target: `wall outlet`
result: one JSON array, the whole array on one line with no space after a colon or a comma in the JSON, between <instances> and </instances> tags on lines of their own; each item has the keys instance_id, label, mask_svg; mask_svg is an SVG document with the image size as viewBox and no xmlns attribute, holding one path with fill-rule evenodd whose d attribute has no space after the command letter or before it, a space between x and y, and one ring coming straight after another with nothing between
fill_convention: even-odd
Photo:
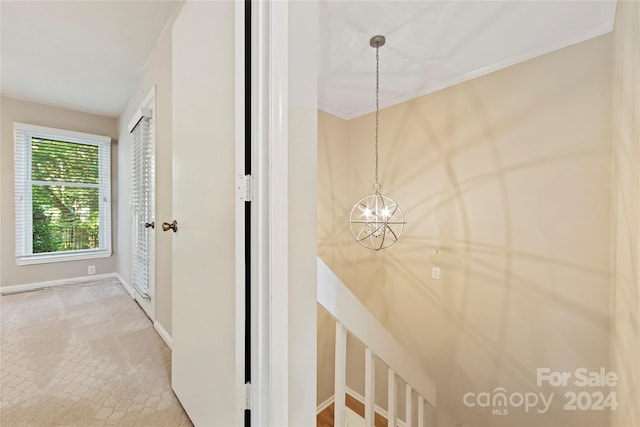
<instances>
[{"instance_id":1,"label":"wall outlet","mask_svg":"<svg viewBox=\"0 0 640 427\"><path fill-rule=\"evenodd\" d=\"M440 268L438 267L433 267L432 270L432 278L438 280L440 279Z\"/></svg>"},{"instance_id":2,"label":"wall outlet","mask_svg":"<svg viewBox=\"0 0 640 427\"><path fill-rule=\"evenodd\" d=\"M89 265L88 268L88 275L92 275L96 274L96 269L95 265Z\"/></svg>"}]
</instances>

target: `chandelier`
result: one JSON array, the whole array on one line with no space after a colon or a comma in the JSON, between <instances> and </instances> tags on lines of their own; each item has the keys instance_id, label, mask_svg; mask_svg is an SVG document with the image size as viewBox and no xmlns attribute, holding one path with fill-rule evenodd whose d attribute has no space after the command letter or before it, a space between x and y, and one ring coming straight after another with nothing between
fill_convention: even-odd
<instances>
[{"instance_id":1,"label":"chandelier","mask_svg":"<svg viewBox=\"0 0 640 427\"><path fill-rule=\"evenodd\" d=\"M366 196L357 201L351 211L349 221L351 233L357 243L366 248L377 251L387 248L395 244L402 234L405 222L401 208L392 198L380 193L381 186L379 182L378 172L379 166L378 142L379 118L379 48L385 44L385 36L377 35L370 39L370 46L376 48L376 104L375 127L375 174L374 193Z\"/></svg>"}]
</instances>

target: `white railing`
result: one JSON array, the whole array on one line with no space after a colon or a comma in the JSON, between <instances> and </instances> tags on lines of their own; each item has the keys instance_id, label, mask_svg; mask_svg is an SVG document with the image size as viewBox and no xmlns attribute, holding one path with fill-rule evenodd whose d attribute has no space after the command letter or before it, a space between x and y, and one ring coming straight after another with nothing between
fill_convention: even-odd
<instances>
[{"instance_id":1,"label":"white railing","mask_svg":"<svg viewBox=\"0 0 640 427\"><path fill-rule=\"evenodd\" d=\"M382 361L388 368L388 404L387 417L389 427L397 426L397 381L399 377L406 383L405 394L405 427L410 427L413 419L412 396L417 393L417 427L423 427L425 419L425 403L435 407L436 403L436 393L435 384L400 344L349 290L322 260L318 258L317 300L336 321L334 423L335 427L345 427L346 362L347 346L347 333L351 334L365 345L365 391L364 395L365 413L365 426L374 427L375 405L375 359Z\"/></svg>"}]
</instances>

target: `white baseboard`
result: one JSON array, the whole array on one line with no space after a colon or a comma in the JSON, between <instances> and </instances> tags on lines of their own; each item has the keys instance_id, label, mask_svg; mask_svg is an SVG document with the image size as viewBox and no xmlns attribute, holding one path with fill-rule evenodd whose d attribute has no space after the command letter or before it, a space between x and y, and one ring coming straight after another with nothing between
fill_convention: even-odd
<instances>
[{"instance_id":1,"label":"white baseboard","mask_svg":"<svg viewBox=\"0 0 640 427\"><path fill-rule=\"evenodd\" d=\"M365 400L363 396L349 387L346 387L346 393L364 405ZM335 395L333 395L317 406L317 414L325 409L332 404L335 400ZM375 405L375 412L380 414L386 419L388 419L388 412L382 408L378 405ZM397 418L396 422L397 426L402 427L406 426L405 422Z\"/></svg>"},{"instance_id":2,"label":"white baseboard","mask_svg":"<svg viewBox=\"0 0 640 427\"><path fill-rule=\"evenodd\" d=\"M155 321L153 323L154 328L165 343L170 350L172 349L172 338L159 322Z\"/></svg>"},{"instance_id":3,"label":"white baseboard","mask_svg":"<svg viewBox=\"0 0 640 427\"><path fill-rule=\"evenodd\" d=\"M121 285L130 296L133 300L135 298L134 291L133 289L120 274L116 273L114 273L116 278L117 278Z\"/></svg>"},{"instance_id":4,"label":"white baseboard","mask_svg":"<svg viewBox=\"0 0 640 427\"><path fill-rule=\"evenodd\" d=\"M105 273L107 274L102 274L83 276L63 279L48 281L26 284L4 286L0 287L0 293L1 295L16 293L38 290L52 287L85 283L111 278L117 278L117 273Z\"/></svg>"}]
</instances>

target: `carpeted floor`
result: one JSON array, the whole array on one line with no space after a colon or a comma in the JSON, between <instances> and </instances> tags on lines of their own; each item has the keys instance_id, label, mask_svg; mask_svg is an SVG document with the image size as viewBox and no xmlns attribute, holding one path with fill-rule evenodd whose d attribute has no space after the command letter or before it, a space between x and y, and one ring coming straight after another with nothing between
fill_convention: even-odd
<instances>
[{"instance_id":1,"label":"carpeted floor","mask_svg":"<svg viewBox=\"0 0 640 427\"><path fill-rule=\"evenodd\" d=\"M170 387L170 352L153 328L148 318L117 282L99 282L94 284L52 288L0 297L0 427L25 426L43 427L64 426L168 426L175 427L192 425Z\"/></svg>"}]
</instances>

